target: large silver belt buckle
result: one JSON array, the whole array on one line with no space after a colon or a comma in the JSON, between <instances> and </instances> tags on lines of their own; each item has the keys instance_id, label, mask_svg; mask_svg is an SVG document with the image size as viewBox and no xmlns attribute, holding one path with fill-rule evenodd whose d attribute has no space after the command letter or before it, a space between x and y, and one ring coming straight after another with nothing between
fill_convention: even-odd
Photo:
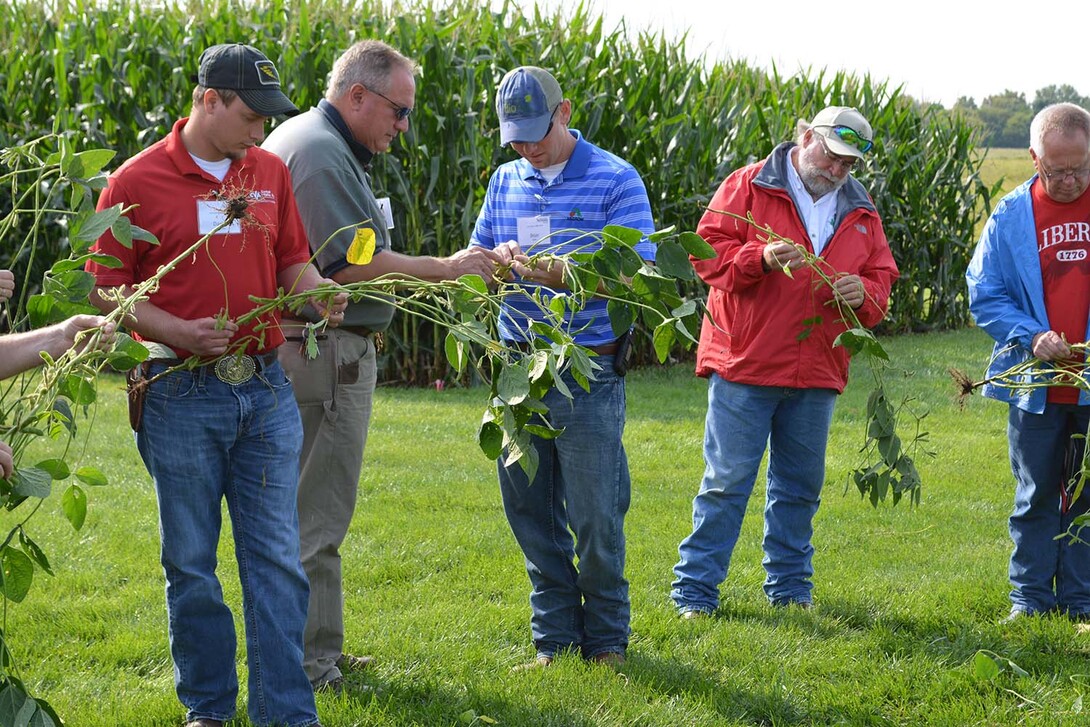
<instances>
[{"instance_id":1,"label":"large silver belt buckle","mask_svg":"<svg viewBox=\"0 0 1090 727\"><path fill-rule=\"evenodd\" d=\"M248 355L235 355L222 358L217 362L214 368L215 375L221 382L231 385L238 385L248 382L254 375L256 367L253 357Z\"/></svg>"}]
</instances>

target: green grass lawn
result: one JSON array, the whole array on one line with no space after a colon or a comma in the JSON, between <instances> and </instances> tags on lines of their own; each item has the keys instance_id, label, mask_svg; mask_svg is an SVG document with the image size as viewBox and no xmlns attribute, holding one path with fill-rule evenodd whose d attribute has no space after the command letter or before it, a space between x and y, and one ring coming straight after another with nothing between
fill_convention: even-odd
<instances>
[{"instance_id":1,"label":"green grass lawn","mask_svg":"<svg viewBox=\"0 0 1090 727\"><path fill-rule=\"evenodd\" d=\"M858 457L868 379L861 370L839 403L832 432L825 497L816 522L815 611L772 610L763 598L760 545L763 481L758 483L716 618L697 622L678 620L667 596L678 543L690 531L691 503L702 473L701 446L706 389L686 365L631 373L626 441L633 476L633 502L627 526L633 618L629 661L621 674L564 657L548 670L513 674L510 667L531 659L527 577L501 508L493 467L472 443L484 391L380 389L369 439L359 505L344 553L349 651L376 655L376 667L366 676L353 676L343 696L319 695L319 712L326 727L357 725L641 725L1059 725L1079 723L1090 674L1089 640L1064 619L1052 618L1000 625L1007 608L1008 513L1014 488L1006 457L1005 406L974 397L959 407L946 369L956 366L979 376L991 347L983 332L965 331L885 339L897 368L889 374L891 397L916 396L936 457L920 461L925 487L921 506L872 507L844 487L845 473ZM4 628L27 683L75 727L181 725L183 711L173 694L153 492L125 422L120 378L103 379L99 405L82 457L110 475L110 486L92 489L90 514L83 530L75 534L59 514L59 496L48 499L30 531L51 559L57 577L38 576L27 600L8 609ZM1029 676L1004 671L992 682L976 676L972 660L981 649L1011 660ZM222 584L237 616L241 599L227 536L221 551Z\"/></svg>"}]
</instances>

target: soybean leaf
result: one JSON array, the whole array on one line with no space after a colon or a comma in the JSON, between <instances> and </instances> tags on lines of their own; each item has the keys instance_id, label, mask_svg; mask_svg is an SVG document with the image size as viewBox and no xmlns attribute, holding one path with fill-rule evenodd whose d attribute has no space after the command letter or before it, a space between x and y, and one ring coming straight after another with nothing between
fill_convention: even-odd
<instances>
[{"instance_id":1,"label":"soybean leaf","mask_svg":"<svg viewBox=\"0 0 1090 727\"><path fill-rule=\"evenodd\" d=\"M564 429L555 429L551 427L543 425L527 424L525 430L538 437L545 439L555 439L563 433Z\"/></svg>"},{"instance_id":2,"label":"soybean leaf","mask_svg":"<svg viewBox=\"0 0 1090 727\"><path fill-rule=\"evenodd\" d=\"M665 362L669 354L670 349L673 344L675 339L674 328L667 322L664 323L655 328L653 336L653 343L659 362L661 363Z\"/></svg>"},{"instance_id":3,"label":"soybean leaf","mask_svg":"<svg viewBox=\"0 0 1090 727\"><path fill-rule=\"evenodd\" d=\"M1000 673L1000 668L997 662L993 658L979 650L974 657L973 664L974 673L977 678L990 681L995 679Z\"/></svg>"},{"instance_id":4,"label":"soybean leaf","mask_svg":"<svg viewBox=\"0 0 1090 727\"><path fill-rule=\"evenodd\" d=\"M34 571L33 561L23 552L7 544L0 552L0 565L3 577L0 587L5 598L17 603L22 602L26 596L32 584Z\"/></svg>"},{"instance_id":5,"label":"soybean leaf","mask_svg":"<svg viewBox=\"0 0 1090 727\"><path fill-rule=\"evenodd\" d=\"M621 259L621 272L625 277L630 278L636 274L646 263L634 249L627 247L618 248Z\"/></svg>"},{"instance_id":6,"label":"soybean leaf","mask_svg":"<svg viewBox=\"0 0 1090 727\"><path fill-rule=\"evenodd\" d=\"M49 459L38 462L34 467L46 471L53 480L62 480L70 477L70 470L66 462L62 459Z\"/></svg>"},{"instance_id":7,"label":"soybean leaf","mask_svg":"<svg viewBox=\"0 0 1090 727\"><path fill-rule=\"evenodd\" d=\"M107 486L108 480L104 474L96 468L89 466L84 466L75 471L75 476L82 482L90 486Z\"/></svg>"},{"instance_id":8,"label":"soybean leaf","mask_svg":"<svg viewBox=\"0 0 1090 727\"><path fill-rule=\"evenodd\" d=\"M877 444L878 449L883 458L883 461L889 466L893 466L896 462L901 453L901 442L899 437L895 433L889 436L878 439Z\"/></svg>"},{"instance_id":9,"label":"soybean leaf","mask_svg":"<svg viewBox=\"0 0 1090 727\"><path fill-rule=\"evenodd\" d=\"M536 382L541 380L548 372L549 352L543 350L535 351L530 361L529 378L531 382Z\"/></svg>"},{"instance_id":10,"label":"soybean leaf","mask_svg":"<svg viewBox=\"0 0 1090 727\"><path fill-rule=\"evenodd\" d=\"M111 207L96 212L87 219L76 234L75 239L86 242L91 242L95 241L110 228L121 215L124 206L120 203ZM131 243L126 247L131 247Z\"/></svg>"},{"instance_id":11,"label":"soybean leaf","mask_svg":"<svg viewBox=\"0 0 1090 727\"><path fill-rule=\"evenodd\" d=\"M539 456L528 433L520 432L516 438L510 443L508 460L505 464L517 462L527 476L528 480L532 483L539 467Z\"/></svg>"},{"instance_id":12,"label":"soybean leaf","mask_svg":"<svg viewBox=\"0 0 1090 727\"><path fill-rule=\"evenodd\" d=\"M125 247L131 249L133 238L133 227L129 219L122 214L114 221L110 227L111 232L117 241Z\"/></svg>"},{"instance_id":13,"label":"soybean leaf","mask_svg":"<svg viewBox=\"0 0 1090 727\"><path fill-rule=\"evenodd\" d=\"M21 546L30 558L44 571L50 575L54 575L46 555L36 543L20 528L19 535Z\"/></svg>"},{"instance_id":14,"label":"soybean leaf","mask_svg":"<svg viewBox=\"0 0 1090 727\"><path fill-rule=\"evenodd\" d=\"M483 421L477 433L478 444L480 448L489 459L498 459L501 455L504 435L501 427L494 421Z\"/></svg>"},{"instance_id":15,"label":"soybean leaf","mask_svg":"<svg viewBox=\"0 0 1090 727\"><path fill-rule=\"evenodd\" d=\"M557 367L558 365L556 359L550 358L549 363L550 373L554 381L554 385L559 393L569 400L573 398L570 390L561 376L561 374Z\"/></svg>"},{"instance_id":16,"label":"soybean leaf","mask_svg":"<svg viewBox=\"0 0 1090 727\"><path fill-rule=\"evenodd\" d=\"M528 367L518 364L502 367L497 385L497 394L501 400L510 405L519 404L529 393L529 374Z\"/></svg>"},{"instance_id":17,"label":"soybean leaf","mask_svg":"<svg viewBox=\"0 0 1090 727\"><path fill-rule=\"evenodd\" d=\"M15 725L20 724L19 719L23 709L28 702L33 704L34 700L28 697L21 683L12 677L7 677L5 686L0 691L0 724L7 725Z\"/></svg>"},{"instance_id":18,"label":"soybean leaf","mask_svg":"<svg viewBox=\"0 0 1090 727\"><path fill-rule=\"evenodd\" d=\"M648 235L648 239L653 242L657 242L674 234L676 226L672 225L668 227L658 231L653 232L652 234Z\"/></svg>"},{"instance_id":19,"label":"soybean leaf","mask_svg":"<svg viewBox=\"0 0 1090 727\"><path fill-rule=\"evenodd\" d=\"M75 374L70 374L61 381L58 390L61 395L66 397L76 406L87 406L96 400L96 389L93 381Z\"/></svg>"},{"instance_id":20,"label":"soybean leaf","mask_svg":"<svg viewBox=\"0 0 1090 727\"><path fill-rule=\"evenodd\" d=\"M671 240L665 240L659 243L656 256L656 265L666 275L683 280L695 280L695 274L691 265L688 255L678 242Z\"/></svg>"},{"instance_id":21,"label":"soybean leaf","mask_svg":"<svg viewBox=\"0 0 1090 727\"><path fill-rule=\"evenodd\" d=\"M697 312L697 303L693 300L687 300L682 305L678 306L671 311L671 315L677 318L683 318Z\"/></svg>"},{"instance_id":22,"label":"soybean leaf","mask_svg":"<svg viewBox=\"0 0 1090 727\"><path fill-rule=\"evenodd\" d=\"M55 274L71 270L81 270L89 260L108 268L113 269L121 268L122 264L120 260L113 256L97 253L89 253L73 258L65 258L54 263L50 270L51 273Z\"/></svg>"},{"instance_id":23,"label":"soybean leaf","mask_svg":"<svg viewBox=\"0 0 1090 727\"><path fill-rule=\"evenodd\" d=\"M53 310L56 304L52 297L45 295L38 294L30 297L27 302L26 309L30 319L31 328L37 328L45 326L53 322Z\"/></svg>"},{"instance_id":24,"label":"soybean leaf","mask_svg":"<svg viewBox=\"0 0 1090 727\"><path fill-rule=\"evenodd\" d=\"M694 232L685 231L678 236L679 243L686 252L693 257L699 259L711 259L716 257L716 250L699 235Z\"/></svg>"},{"instance_id":25,"label":"soybean leaf","mask_svg":"<svg viewBox=\"0 0 1090 727\"><path fill-rule=\"evenodd\" d=\"M12 485L13 492L22 497L34 497L43 499L49 496L53 479L49 472L35 467L16 468L9 481Z\"/></svg>"},{"instance_id":26,"label":"soybean leaf","mask_svg":"<svg viewBox=\"0 0 1090 727\"><path fill-rule=\"evenodd\" d=\"M444 347L447 360L456 371L460 373L463 371L466 363L466 358L464 350L464 343L458 340L452 332L448 332L445 338Z\"/></svg>"},{"instance_id":27,"label":"soybean leaf","mask_svg":"<svg viewBox=\"0 0 1090 727\"><path fill-rule=\"evenodd\" d=\"M6 670L10 670L14 662L10 651L4 638L2 629L0 631L0 667ZM10 676L10 671L7 680L14 680L14 678ZM5 680L0 680L0 684L3 684Z\"/></svg>"},{"instance_id":28,"label":"soybean leaf","mask_svg":"<svg viewBox=\"0 0 1090 727\"><path fill-rule=\"evenodd\" d=\"M87 509L87 499L86 494L77 484L71 484L62 496L62 509L66 517L75 530L80 530L85 521Z\"/></svg>"},{"instance_id":29,"label":"soybean leaf","mask_svg":"<svg viewBox=\"0 0 1090 727\"><path fill-rule=\"evenodd\" d=\"M628 227L615 225L606 225L602 230L604 241L608 244L609 241L615 240L630 248L641 242L644 238L644 234L640 231L636 229Z\"/></svg>"},{"instance_id":30,"label":"soybean leaf","mask_svg":"<svg viewBox=\"0 0 1090 727\"><path fill-rule=\"evenodd\" d=\"M634 314L629 304L623 301L615 299L610 299L607 304L607 311L614 336L619 337L627 332L633 324L634 320Z\"/></svg>"},{"instance_id":31,"label":"soybean leaf","mask_svg":"<svg viewBox=\"0 0 1090 727\"><path fill-rule=\"evenodd\" d=\"M459 283L474 290L483 295L488 295L488 285L480 275L472 274L466 274L461 276L457 279Z\"/></svg>"},{"instance_id":32,"label":"soybean leaf","mask_svg":"<svg viewBox=\"0 0 1090 727\"><path fill-rule=\"evenodd\" d=\"M698 328L699 324L693 316L675 320L674 325L674 329L686 339L695 344L698 343L697 336L699 332ZM690 330L690 324L697 330Z\"/></svg>"},{"instance_id":33,"label":"soybean leaf","mask_svg":"<svg viewBox=\"0 0 1090 727\"><path fill-rule=\"evenodd\" d=\"M68 170L63 170L70 176L84 178L92 177L100 172L116 155L116 151L105 149L91 149L76 153L73 157ZM79 174L73 170L78 166Z\"/></svg>"},{"instance_id":34,"label":"soybean leaf","mask_svg":"<svg viewBox=\"0 0 1090 727\"><path fill-rule=\"evenodd\" d=\"M62 724L61 721L50 704L41 698L31 699L36 703L37 711L33 713L30 721L27 727L57 727Z\"/></svg>"},{"instance_id":35,"label":"soybean leaf","mask_svg":"<svg viewBox=\"0 0 1090 727\"><path fill-rule=\"evenodd\" d=\"M856 328L843 331L834 341L834 346L844 346L849 352L853 356L861 352L873 357L888 361L889 356L871 331L861 328Z\"/></svg>"},{"instance_id":36,"label":"soybean leaf","mask_svg":"<svg viewBox=\"0 0 1090 727\"><path fill-rule=\"evenodd\" d=\"M150 355L149 349L126 334L119 332L116 336L114 345L107 357L107 361L115 370L126 371L145 361Z\"/></svg>"},{"instance_id":37,"label":"soybean leaf","mask_svg":"<svg viewBox=\"0 0 1090 727\"><path fill-rule=\"evenodd\" d=\"M160 244L157 238L152 232L133 224L131 227L132 239L150 243L150 244L156 245Z\"/></svg>"},{"instance_id":38,"label":"soybean leaf","mask_svg":"<svg viewBox=\"0 0 1090 727\"><path fill-rule=\"evenodd\" d=\"M96 283L95 276L83 270L66 270L54 275L47 275L43 281L43 292L58 300L73 303L86 303L88 297L94 288Z\"/></svg>"},{"instance_id":39,"label":"soybean leaf","mask_svg":"<svg viewBox=\"0 0 1090 727\"><path fill-rule=\"evenodd\" d=\"M620 278L622 264L622 259L620 254L617 249L604 247L594 253L591 262L595 271L607 280Z\"/></svg>"}]
</instances>

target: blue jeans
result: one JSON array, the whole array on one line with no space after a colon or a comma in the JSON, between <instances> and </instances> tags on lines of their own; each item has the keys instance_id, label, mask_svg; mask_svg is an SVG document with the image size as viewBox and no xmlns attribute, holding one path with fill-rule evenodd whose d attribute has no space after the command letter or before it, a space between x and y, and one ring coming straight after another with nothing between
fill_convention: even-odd
<instances>
[{"instance_id":1,"label":"blue jeans","mask_svg":"<svg viewBox=\"0 0 1090 727\"><path fill-rule=\"evenodd\" d=\"M208 367L168 374L150 385L137 445L156 487L171 650L178 698L188 708L187 719L208 718L226 721L235 715L238 690L235 626L216 574L222 500L227 499L242 590L248 671L248 712L252 724L299 727L317 722L314 695L303 668L303 634L309 590L300 561L296 500L302 434L298 410L282 368L275 362L244 384L232 386L219 381ZM149 372L152 377L165 368L155 363Z\"/></svg>"},{"instance_id":2,"label":"blue jeans","mask_svg":"<svg viewBox=\"0 0 1090 727\"><path fill-rule=\"evenodd\" d=\"M1090 416L1090 406L1047 404L1042 414L1031 414L1012 405L1009 410L1008 429L1010 461L1016 482L1014 508L1009 520L1009 529L1014 545L1008 574L1013 588L1010 595L1013 609L1033 613L1057 610L1076 616L1090 615L1090 546L1080 542L1072 543L1054 538L1066 531L1074 518L1090 510L1090 488L1064 512L1061 500L1062 485L1069 475L1064 465L1066 447L1075 444L1076 468L1080 466L1083 444L1081 440L1071 441L1071 434L1085 434Z\"/></svg>"},{"instance_id":3,"label":"blue jeans","mask_svg":"<svg viewBox=\"0 0 1090 727\"><path fill-rule=\"evenodd\" d=\"M607 652L625 653L630 631L630 607L628 583L624 576L625 553L624 518L630 503L630 477L622 439L626 411L624 381L605 363L588 393L578 386L567 372L563 378L574 398L571 402L553 388L545 397L550 424L565 431L554 440L533 437L540 464L532 484L518 463L505 467L501 458L498 468L501 495L510 527L523 553L531 585L532 635L539 656L553 656L562 650L579 648L586 659Z\"/></svg>"},{"instance_id":4,"label":"blue jeans","mask_svg":"<svg viewBox=\"0 0 1090 727\"><path fill-rule=\"evenodd\" d=\"M680 611L714 611L719 605L719 585L725 578L765 450L769 449L764 537L765 594L774 605L812 601L812 520L818 508L824 479L826 445L836 398L835 390L767 387L733 383L712 374L709 383L704 445L705 473L693 505L693 532L680 544L671 597Z\"/></svg>"}]
</instances>

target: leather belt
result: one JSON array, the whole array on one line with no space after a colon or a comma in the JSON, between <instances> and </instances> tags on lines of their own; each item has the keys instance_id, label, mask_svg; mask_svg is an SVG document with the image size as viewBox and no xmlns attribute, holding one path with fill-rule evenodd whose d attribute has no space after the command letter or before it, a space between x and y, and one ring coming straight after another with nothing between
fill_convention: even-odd
<instances>
[{"instance_id":1,"label":"leather belt","mask_svg":"<svg viewBox=\"0 0 1090 727\"><path fill-rule=\"evenodd\" d=\"M250 381L255 373L265 370L278 360L278 353L274 350L265 353L253 355L243 354L233 354L222 357L215 362L198 366L194 370L202 368L211 368L213 375L220 381L229 385L240 385ZM178 366L184 363L185 359L175 358L150 358L145 363L150 364L160 363L169 367Z\"/></svg>"},{"instance_id":2,"label":"leather belt","mask_svg":"<svg viewBox=\"0 0 1090 727\"><path fill-rule=\"evenodd\" d=\"M615 340L614 342L591 346L584 346L587 350L591 351L600 356L606 356L615 354L619 348L618 344ZM504 341L504 345L510 348L516 348L523 351L529 352L534 350L532 343L525 341Z\"/></svg>"}]
</instances>

